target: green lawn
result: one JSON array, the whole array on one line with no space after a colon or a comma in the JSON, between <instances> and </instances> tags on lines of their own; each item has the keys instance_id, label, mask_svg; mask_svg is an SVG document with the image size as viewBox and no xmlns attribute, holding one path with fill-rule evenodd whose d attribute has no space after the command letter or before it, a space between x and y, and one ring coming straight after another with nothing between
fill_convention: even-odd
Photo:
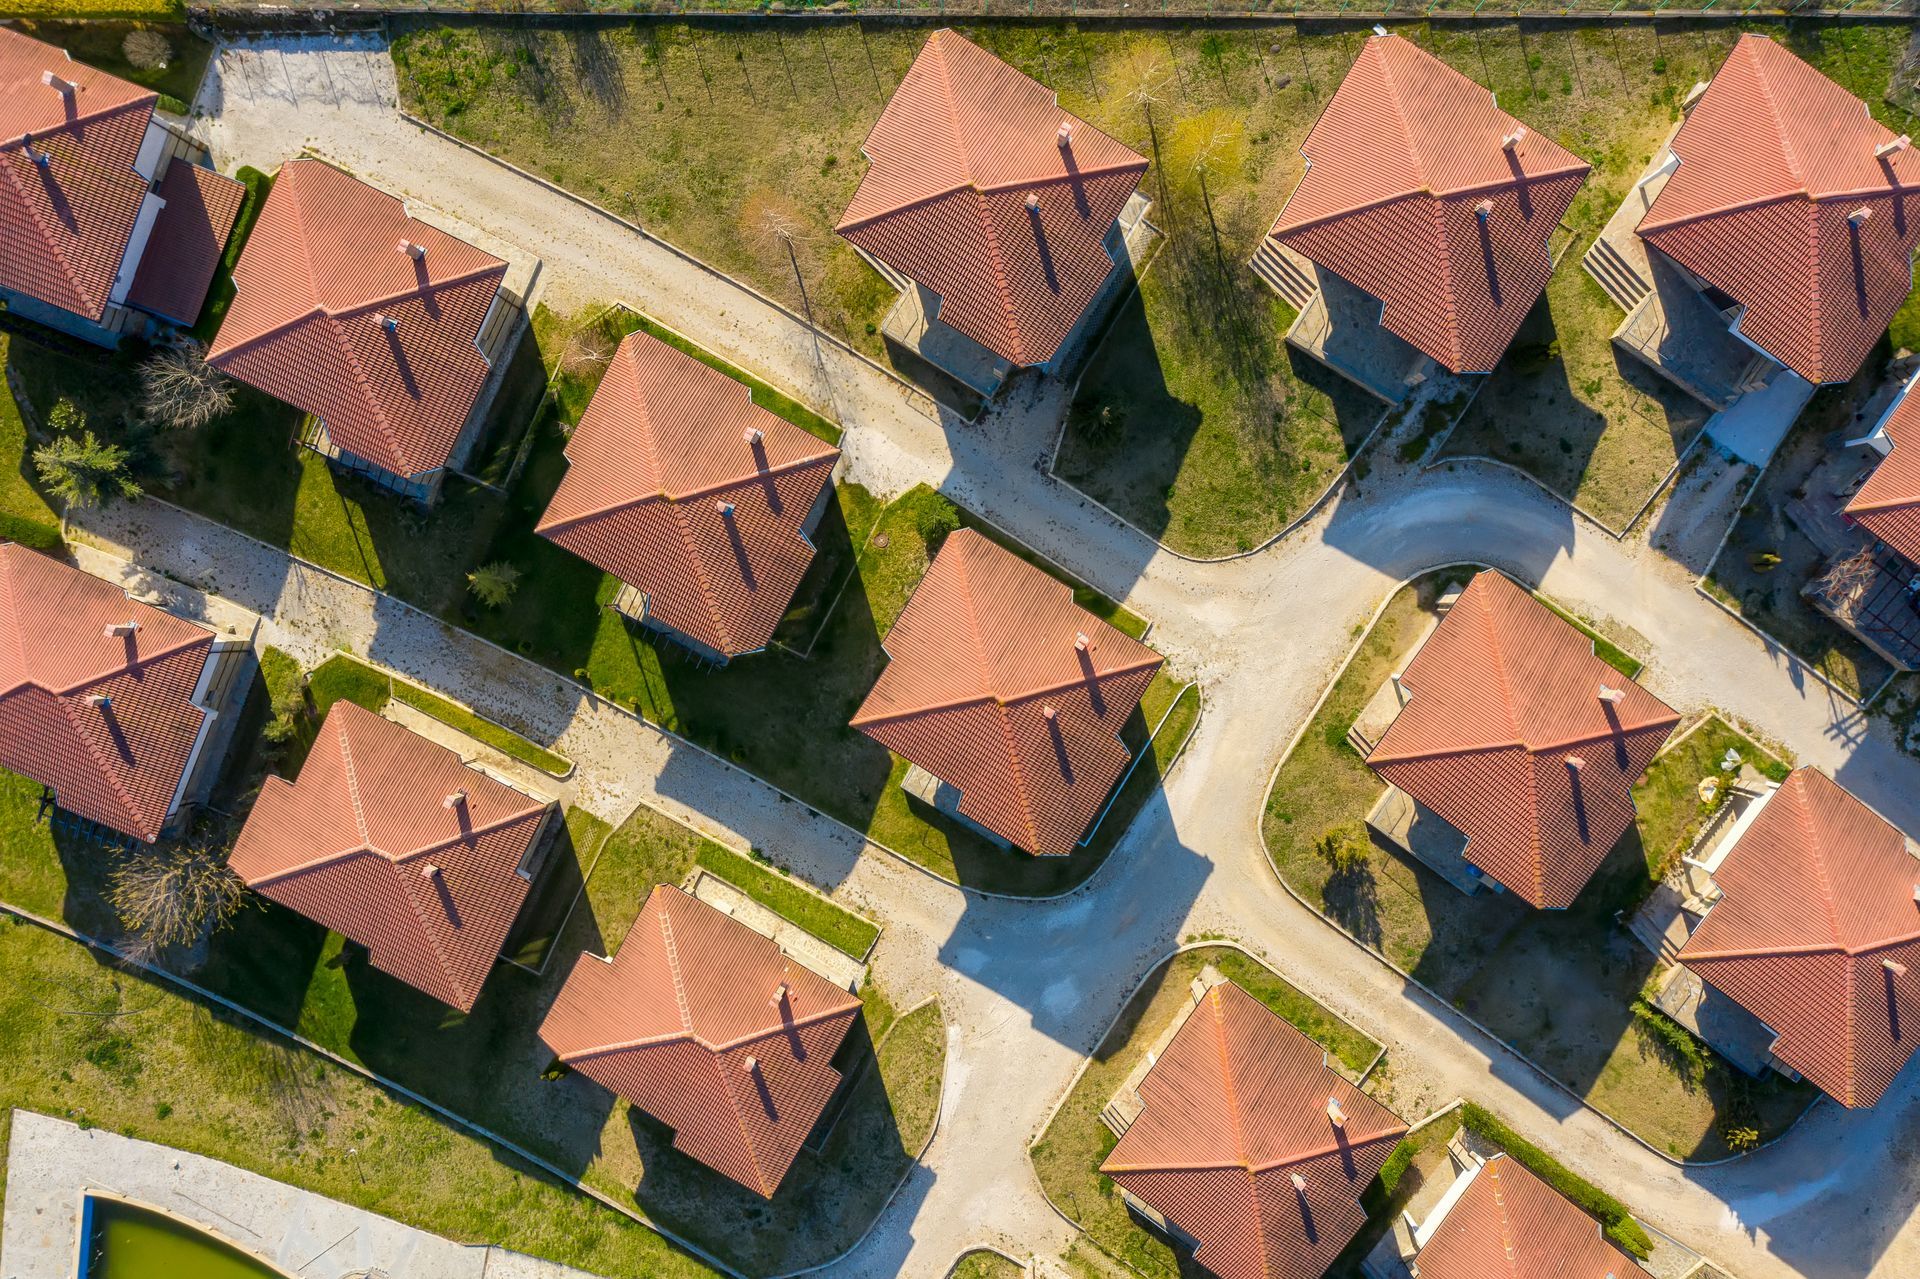
<instances>
[{"instance_id":1,"label":"green lawn","mask_svg":"<svg viewBox=\"0 0 1920 1279\"><path fill-rule=\"evenodd\" d=\"M1641 816L1567 911L1535 911L1505 893L1461 894L1414 860L1374 842L1363 866L1335 873L1316 848L1325 832L1362 818L1385 787L1346 742L1347 728L1390 671L1401 669L1442 587L1459 576L1455 570L1423 578L1396 595L1275 779L1262 830L1279 875L1315 907L1523 1052L1592 1105L1675 1157L1707 1160L1727 1153L1722 1131L1743 1122L1771 1137L1797 1118L1813 1094L1776 1076L1754 1082L1724 1068L1703 1071L1668 1052L1656 1029L1635 1013L1634 1002L1655 969L1655 959L1615 921L1617 912L1632 913L1684 850L1708 814L1695 790L1730 745L1774 775L1785 766L1716 719L1656 761L1633 794Z\"/></svg>"},{"instance_id":2,"label":"green lawn","mask_svg":"<svg viewBox=\"0 0 1920 1279\"><path fill-rule=\"evenodd\" d=\"M1026 1268L997 1253L983 1249L966 1253L956 1263L946 1279L1024 1279L1028 1272Z\"/></svg>"},{"instance_id":3,"label":"green lawn","mask_svg":"<svg viewBox=\"0 0 1920 1279\"><path fill-rule=\"evenodd\" d=\"M59 513L50 506L37 488L25 422L12 395L0 395L0 537L43 549L51 548L61 541ZM8 363L13 337L0 329L0 367Z\"/></svg>"},{"instance_id":4,"label":"green lawn","mask_svg":"<svg viewBox=\"0 0 1920 1279\"><path fill-rule=\"evenodd\" d=\"M779 871L708 840L699 850L698 865L734 885L748 896L808 932L852 957L864 959L881 931L877 925L838 906L817 891Z\"/></svg>"},{"instance_id":5,"label":"green lawn","mask_svg":"<svg viewBox=\"0 0 1920 1279\"><path fill-rule=\"evenodd\" d=\"M1334 1054L1336 1067L1351 1078L1370 1064L1380 1047L1356 1029L1344 1023L1254 959L1232 947L1207 947L1182 952L1160 966L1124 1009L1044 1133L1030 1150L1030 1159L1049 1200L1105 1252L1147 1279L1173 1279L1184 1272L1163 1238L1141 1227L1127 1210L1114 1183L1097 1169L1118 1141L1098 1117L1108 1100L1189 998L1190 984L1209 963Z\"/></svg>"},{"instance_id":6,"label":"green lawn","mask_svg":"<svg viewBox=\"0 0 1920 1279\"><path fill-rule=\"evenodd\" d=\"M575 808L553 856L585 886L541 973L500 964L470 1014L461 1014L370 968L364 951L282 907L258 899L198 957L171 957L203 985L531 1149L605 1194L623 1200L753 1275L822 1262L859 1236L923 1145L937 1109L946 1039L937 1004L898 1018L878 986L862 992L868 1009L839 1060L857 1069L869 1044L879 1044L879 1070L864 1070L823 1149L803 1152L780 1193L769 1203L671 1149L671 1133L578 1075L543 1080L552 1055L537 1039L537 1026L579 954L612 954L655 882L679 882L705 852L706 840L644 806L616 832ZM39 787L0 773L0 898L111 941L123 934L102 892L109 855L56 834L35 819ZM376 684L350 670L332 669L314 680L315 700L364 697ZM647 1263L601 1272L656 1274ZM450 1231L466 1217L453 1216L426 1226ZM477 1202L462 1211L486 1214L496 1205ZM0 929L0 956L12 932Z\"/></svg>"}]
</instances>

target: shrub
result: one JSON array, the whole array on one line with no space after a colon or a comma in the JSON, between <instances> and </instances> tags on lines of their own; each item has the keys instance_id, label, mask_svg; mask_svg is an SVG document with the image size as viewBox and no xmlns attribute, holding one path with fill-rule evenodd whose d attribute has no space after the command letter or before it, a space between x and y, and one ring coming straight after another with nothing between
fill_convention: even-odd
<instances>
[{"instance_id":1,"label":"shrub","mask_svg":"<svg viewBox=\"0 0 1920 1279\"><path fill-rule=\"evenodd\" d=\"M1364 822L1354 820L1337 825L1324 833L1315 844L1316 852L1336 875L1355 870L1366 864L1372 847Z\"/></svg>"},{"instance_id":2,"label":"shrub","mask_svg":"<svg viewBox=\"0 0 1920 1279\"><path fill-rule=\"evenodd\" d=\"M1760 1135L1757 1129L1743 1124L1726 1124L1720 1130L1722 1139L1729 1150L1737 1154L1750 1152L1760 1146Z\"/></svg>"},{"instance_id":3,"label":"shrub","mask_svg":"<svg viewBox=\"0 0 1920 1279\"><path fill-rule=\"evenodd\" d=\"M936 494L929 494L925 500L919 503L915 515L915 526L930 555L936 551L947 535L960 528L960 517L958 509L950 502Z\"/></svg>"},{"instance_id":4,"label":"shrub","mask_svg":"<svg viewBox=\"0 0 1920 1279\"><path fill-rule=\"evenodd\" d=\"M516 566L504 561L497 561L482 566L467 575L470 591L487 607L499 608L507 604L517 590L522 574Z\"/></svg>"},{"instance_id":5,"label":"shrub","mask_svg":"<svg viewBox=\"0 0 1920 1279\"><path fill-rule=\"evenodd\" d=\"M172 45L160 31L142 27L129 31L122 43L122 53L128 63L137 69L149 71L162 70L169 66L173 57Z\"/></svg>"}]
</instances>

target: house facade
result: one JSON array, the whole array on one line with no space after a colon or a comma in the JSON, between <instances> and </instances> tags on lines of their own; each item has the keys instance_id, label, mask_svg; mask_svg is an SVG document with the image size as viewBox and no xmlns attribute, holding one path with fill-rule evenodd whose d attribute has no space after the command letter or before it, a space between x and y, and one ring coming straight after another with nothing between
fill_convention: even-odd
<instances>
[{"instance_id":1,"label":"house facade","mask_svg":"<svg viewBox=\"0 0 1920 1279\"><path fill-rule=\"evenodd\" d=\"M623 584L611 607L715 664L761 650L769 643L815 554L811 536L831 497L839 449L755 404L743 383L642 331L624 338L566 447L569 468L535 531L614 576Z\"/></svg>"},{"instance_id":2,"label":"house facade","mask_svg":"<svg viewBox=\"0 0 1920 1279\"><path fill-rule=\"evenodd\" d=\"M196 322L245 196L244 186L205 167L205 154L197 144L155 114L156 93L72 60L56 47L0 26L0 244L0 309L109 349L129 335L144 337Z\"/></svg>"},{"instance_id":3,"label":"house facade","mask_svg":"<svg viewBox=\"0 0 1920 1279\"><path fill-rule=\"evenodd\" d=\"M221 634L128 596L123 588L15 543L0 543L0 766L43 784L53 807L104 838L151 842L177 832L218 774L227 733L245 698L252 664L252 631Z\"/></svg>"},{"instance_id":4,"label":"house facade","mask_svg":"<svg viewBox=\"0 0 1920 1279\"><path fill-rule=\"evenodd\" d=\"M902 294L882 328L888 341L933 365L978 395L991 397L1016 367L1056 372L1083 349L1088 332L1131 274L1130 244L1144 232L1147 202L1137 190L1147 159L1058 106L1056 94L949 29L930 36L862 147L870 166L836 230Z\"/></svg>"},{"instance_id":5,"label":"house facade","mask_svg":"<svg viewBox=\"0 0 1920 1279\"><path fill-rule=\"evenodd\" d=\"M426 504L436 500L449 471L463 466L484 425L499 373L525 325L524 298L509 285L509 263L414 214L399 200L316 158L289 160L280 170L234 273L236 295L208 355L209 364L309 414L302 441L340 468Z\"/></svg>"}]
</instances>

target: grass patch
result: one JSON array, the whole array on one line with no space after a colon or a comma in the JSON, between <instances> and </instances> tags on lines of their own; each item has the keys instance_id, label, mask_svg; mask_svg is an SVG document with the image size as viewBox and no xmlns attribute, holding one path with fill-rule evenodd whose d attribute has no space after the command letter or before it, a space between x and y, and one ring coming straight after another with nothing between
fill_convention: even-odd
<instances>
[{"instance_id":1,"label":"grass patch","mask_svg":"<svg viewBox=\"0 0 1920 1279\"><path fill-rule=\"evenodd\" d=\"M62 543L60 515L49 505L37 487L26 423L12 393L0 394L0 537L41 549L52 549ZM10 359L11 335L0 330L0 367Z\"/></svg>"},{"instance_id":2,"label":"grass patch","mask_svg":"<svg viewBox=\"0 0 1920 1279\"><path fill-rule=\"evenodd\" d=\"M1492 1142L1558 1192L1599 1221L1607 1238L1632 1256L1643 1259L1651 1253L1654 1242L1621 1202L1580 1178L1479 1105L1468 1102L1461 1107L1462 1122L1473 1134Z\"/></svg>"},{"instance_id":3,"label":"grass patch","mask_svg":"<svg viewBox=\"0 0 1920 1279\"><path fill-rule=\"evenodd\" d=\"M236 295L233 273L271 190L272 177L250 166L241 166L233 176L247 188L232 232L217 267L200 315L192 331L195 340L211 345Z\"/></svg>"},{"instance_id":4,"label":"grass patch","mask_svg":"<svg viewBox=\"0 0 1920 1279\"><path fill-rule=\"evenodd\" d=\"M1637 679L1644 669L1644 663L1623 649L1597 628L1576 614L1564 608L1541 592L1535 591L1532 597L1592 641L1595 656L1629 679Z\"/></svg>"},{"instance_id":5,"label":"grass patch","mask_svg":"<svg viewBox=\"0 0 1920 1279\"><path fill-rule=\"evenodd\" d=\"M982 1249L968 1252L961 1256L948 1275L948 1279L1024 1279L1028 1272L1025 1267L995 1252Z\"/></svg>"},{"instance_id":6,"label":"grass patch","mask_svg":"<svg viewBox=\"0 0 1920 1279\"><path fill-rule=\"evenodd\" d=\"M1802 598L1801 590L1824 572L1829 557L1796 526L1788 505L1803 497L1813 504L1839 501L1832 488L1869 461L1855 450L1850 466L1841 449L1842 440L1862 433L1868 424L1855 420L1879 386L1888 351L1884 344L1869 358L1862 373L1845 386L1820 388L1779 447L1740 510L1703 584L1715 598L1775 638L1802 661L1857 699L1878 690L1895 671L1888 661Z\"/></svg>"},{"instance_id":7,"label":"grass patch","mask_svg":"<svg viewBox=\"0 0 1920 1279\"><path fill-rule=\"evenodd\" d=\"M753 899L818 938L856 958L865 958L880 933L878 926L838 906L821 894L788 878L786 874L710 841L703 844L697 859L700 866L734 885Z\"/></svg>"},{"instance_id":8,"label":"grass patch","mask_svg":"<svg viewBox=\"0 0 1920 1279\"><path fill-rule=\"evenodd\" d=\"M1457 569L1422 577L1394 596L1278 774L1263 818L1263 834L1280 876L1318 910L1523 1052L1569 1089L1652 1144L1679 1158L1710 1159L1728 1153L1722 1133L1737 1119L1772 1137L1801 1114L1812 1092L1776 1076L1749 1082L1725 1070L1695 1072L1652 1041L1632 1008L1656 961L1615 919L1639 906L1711 814L1695 789L1730 744L1759 765L1767 754L1716 720L1655 762L1634 792L1640 820L1616 846L1570 909L1557 912L1534 911L1507 894L1462 895L1421 864L1375 841L1362 865L1335 872L1317 849L1327 831L1362 818L1385 788L1345 739L1349 725L1391 671L1400 670L1431 619L1435 599L1461 575Z\"/></svg>"},{"instance_id":9,"label":"grass patch","mask_svg":"<svg viewBox=\"0 0 1920 1279\"><path fill-rule=\"evenodd\" d=\"M1336 1018L1254 959L1230 947L1208 947L1182 952L1157 969L1124 1009L1029 1156L1048 1198L1103 1251L1149 1279L1173 1279L1183 1273L1175 1255L1162 1238L1135 1223L1111 1178L1097 1170L1118 1141L1098 1116L1114 1092L1188 999L1191 982L1210 963L1333 1053L1342 1072L1354 1077L1371 1061L1379 1045Z\"/></svg>"},{"instance_id":10,"label":"grass patch","mask_svg":"<svg viewBox=\"0 0 1920 1279\"><path fill-rule=\"evenodd\" d=\"M162 107L172 98L181 114L196 94L212 52L212 45L182 23L144 20L24 20L14 25L20 32L65 50L73 59L162 94ZM163 68L139 69L127 60L122 45L129 33L141 28L159 31L172 47L173 56ZM177 9L172 5L157 6L148 12L139 3L101 7L160 16ZM74 16L92 19L92 5L74 4ZM19 0L11 0L4 6L8 12L23 12ZM49 5L41 12L60 12L58 2Z\"/></svg>"}]
</instances>

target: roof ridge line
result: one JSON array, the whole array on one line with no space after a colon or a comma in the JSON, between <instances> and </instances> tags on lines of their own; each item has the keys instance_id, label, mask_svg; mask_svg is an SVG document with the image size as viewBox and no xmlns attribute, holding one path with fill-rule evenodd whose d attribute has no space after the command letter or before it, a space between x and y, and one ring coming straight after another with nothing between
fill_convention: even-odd
<instances>
[{"instance_id":1,"label":"roof ridge line","mask_svg":"<svg viewBox=\"0 0 1920 1279\"><path fill-rule=\"evenodd\" d=\"M10 164L0 165L0 172L5 172L16 192L20 202L45 248L53 257L76 297L91 306L96 301L67 261L64 253L52 235L23 185ZM100 307L104 313L104 301Z\"/></svg>"},{"instance_id":2,"label":"roof ridge line","mask_svg":"<svg viewBox=\"0 0 1920 1279\"><path fill-rule=\"evenodd\" d=\"M1512 1215L1507 1203L1498 1168L1494 1168L1490 1183L1500 1226L1503 1257L1509 1279L1521 1279L1517 1262ZM1490 1158L1482 1167L1483 1171L1494 1163Z\"/></svg>"},{"instance_id":3,"label":"roof ridge line","mask_svg":"<svg viewBox=\"0 0 1920 1279\"><path fill-rule=\"evenodd\" d=\"M1761 98L1765 105L1780 145L1781 153L1791 175L1800 185L1801 193L1810 195L1803 167L1782 120L1771 82L1760 61L1753 53L1754 45L1745 41L1738 41L1735 47L1735 53L1744 47L1748 52L1747 60Z\"/></svg>"},{"instance_id":4,"label":"roof ridge line","mask_svg":"<svg viewBox=\"0 0 1920 1279\"><path fill-rule=\"evenodd\" d=\"M375 425L390 450L390 460L398 462L403 468L410 465L410 460L402 453L395 433L380 400L366 371L346 334L344 326L338 318L322 310L321 314L329 332L334 338L347 364L351 381L360 392L364 402L371 411ZM412 470L402 470L401 475L412 475ZM316 413L314 416L324 422L324 418Z\"/></svg>"},{"instance_id":5,"label":"roof ridge line","mask_svg":"<svg viewBox=\"0 0 1920 1279\"><path fill-rule=\"evenodd\" d=\"M1788 191L1733 202L1677 217L1671 217L1655 225L1648 225L1645 216L1635 230L1636 235L1655 234L1725 214L1745 211L1796 199L1811 199L1805 191Z\"/></svg>"},{"instance_id":6,"label":"roof ridge line","mask_svg":"<svg viewBox=\"0 0 1920 1279\"><path fill-rule=\"evenodd\" d=\"M1487 627L1487 638L1491 661L1501 694L1501 704L1516 741L1529 758L1538 753L1526 746L1517 715L1505 648L1496 625L1490 601L1483 596L1478 605ZM1533 884L1540 900L1546 900L1545 861L1540 819L1539 790L1534 769L1523 770L1531 818L1528 824L1528 838L1531 854ZM1501 574L1501 579L1532 603L1532 595Z\"/></svg>"},{"instance_id":7,"label":"roof ridge line","mask_svg":"<svg viewBox=\"0 0 1920 1279\"><path fill-rule=\"evenodd\" d=\"M727 1067L728 1063L724 1053L713 1053L709 1059L729 1103L729 1108L756 1182L756 1188L764 1197L771 1198L772 1190L767 1187L760 1154L747 1125L740 1099L736 1092Z\"/></svg>"},{"instance_id":8,"label":"roof ridge line","mask_svg":"<svg viewBox=\"0 0 1920 1279\"><path fill-rule=\"evenodd\" d=\"M29 136L45 137L97 121L116 114L144 106L151 112L158 102L159 94L157 90L123 81L140 91L137 96L120 103L103 107L85 114L76 114L72 119L64 119L57 125L44 130L25 132L0 139L0 150L8 150ZM91 65L74 59L68 51L58 46L52 46L64 55L68 64L95 70Z\"/></svg>"},{"instance_id":9,"label":"roof ridge line","mask_svg":"<svg viewBox=\"0 0 1920 1279\"><path fill-rule=\"evenodd\" d=\"M678 534L699 590L700 596L716 635L721 641L723 651L734 643L730 630L721 617L716 601L716 592L708 577L706 562L700 553L689 526L690 520L678 507L678 503L668 502L668 510L674 529Z\"/></svg>"},{"instance_id":10,"label":"roof ridge line","mask_svg":"<svg viewBox=\"0 0 1920 1279\"><path fill-rule=\"evenodd\" d=\"M935 43L934 37L929 37L927 48L937 55L932 60L936 72L941 101L945 108L954 147L961 161L960 168L966 176L968 186L974 184L973 157L966 147L959 117L944 43Z\"/></svg>"},{"instance_id":11,"label":"roof ridge line","mask_svg":"<svg viewBox=\"0 0 1920 1279\"><path fill-rule=\"evenodd\" d=\"M966 184L981 194L996 194L1028 187L1044 187L1071 183L1081 179L1105 176L1134 169L1144 171L1151 166L1149 161L1113 161L1083 168L1077 167L1071 172L1037 178L1025 178L994 183L982 183L975 179Z\"/></svg>"},{"instance_id":12,"label":"roof ridge line","mask_svg":"<svg viewBox=\"0 0 1920 1279\"><path fill-rule=\"evenodd\" d=\"M1011 290L1008 285L1002 252L992 218L987 208L985 195L976 187L973 192L983 232L987 242L987 255L996 293L1000 300L1003 316L1012 340L1016 365L1023 362L1019 357L1024 355L1025 350L1019 323L1013 308Z\"/></svg>"},{"instance_id":13,"label":"roof ridge line","mask_svg":"<svg viewBox=\"0 0 1920 1279\"><path fill-rule=\"evenodd\" d=\"M335 728L344 770L344 777L358 832L363 843L370 841L370 834L358 785L356 768L352 753L348 731L344 722Z\"/></svg>"},{"instance_id":14,"label":"roof ridge line","mask_svg":"<svg viewBox=\"0 0 1920 1279\"><path fill-rule=\"evenodd\" d=\"M1841 936L1840 920L1836 905L1833 877L1827 863L1825 843L1814 823L1805 781L1801 780L1796 785L1796 814L1820 889L1822 909L1828 924L1829 932L1837 948L1845 949ZM1849 1030L1851 1030L1851 1014L1849 1014Z\"/></svg>"},{"instance_id":15,"label":"roof ridge line","mask_svg":"<svg viewBox=\"0 0 1920 1279\"><path fill-rule=\"evenodd\" d=\"M690 1029L640 1037L576 1052L565 1058L568 1062L622 1052L633 1051L675 1042L689 1042L708 1052L724 1052L786 1032L789 1027L805 1027L856 1011L856 1002L816 1012L727 1041L710 1041Z\"/></svg>"},{"instance_id":16,"label":"roof ridge line","mask_svg":"<svg viewBox=\"0 0 1920 1279\"><path fill-rule=\"evenodd\" d=\"M337 319L356 316L369 310L411 298L424 298L464 284L472 283L487 275L498 271L504 275L506 265L498 263L491 267L479 267L441 279L431 281L427 286L402 290L334 310L321 306L322 311Z\"/></svg>"},{"instance_id":17,"label":"roof ridge line","mask_svg":"<svg viewBox=\"0 0 1920 1279\"><path fill-rule=\"evenodd\" d=\"M535 531L546 532L561 531L583 522L657 501L672 503L684 502L740 488L752 486L768 476L781 476L830 460L824 455L814 455L788 462L770 466L751 475L712 484L679 494L665 492L647 493L634 498L609 503L551 523L538 525Z\"/></svg>"},{"instance_id":18,"label":"roof ridge line","mask_svg":"<svg viewBox=\"0 0 1920 1279\"><path fill-rule=\"evenodd\" d=\"M281 883L299 876L329 867L356 856L364 855L372 857L391 867L397 867L440 851L461 840L492 834L545 811L542 806L512 814L404 854L391 854L373 846L366 832L362 832L363 845L323 854L300 864L258 877L252 881L252 886Z\"/></svg>"},{"instance_id":19,"label":"roof ridge line","mask_svg":"<svg viewBox=\"0 0 1920 1279\"><path fill-rule=\"evenodd\" d=\"M427 914L416 896L419 876L414 877L414 882L409 883L407 877L400 874L400 864L396 861L382 859L399 880L400 892L420 929L427 953L456 997L455 1005L468 1003L477 998L477 992L469 992L453 969L448 956L437 943ZM451 888L437 887L436 891L445 891L451 897ZM460 929L455 925L456 934Z\"/></svg>"},{"instance_id":20,"label":"roof ridge line","mask_svg":"<svg viewBox=\"0 0 1920 1279\"><path fill-rule=\"evenodd\" d=\"M1837 942L1824 944L1774 945L1759 947L1732 948L1726 947L1702 950L1688 956L1688 962L1695 960L1728 960L1774 956L1812 955L1834 953L1853 960L1858 960L1876 952L1920 941L1920 927L1908 932L1889 937L1855 950Z\"/></svg>"},{"instance_id":21,"label":"roof ridge line","mask_svg":"<svg viewBox=\"0 0 1920 1279\"><path fill-rule=\"evenodd\" d=\"M1010 706L1030 701L1036 698L1084 685L1089 682L1084 675L1037 687L1027 691L1008 695L993 695L993 699L1002 706ZM1150 655L1093 675L1093 683L1100 684L1118 677L1135 673L1149 666L1164 664L1165 657L1148 649Z\"/></svg>"},{"instance_id":22,"label":"roof ridge line","mask_svg":"<svg viewBox=\"0 0 1920 1279\"><path fill-rule=\"evenodd\" d=\"M678 1012L681 1019L683 1035L692 1037L692 1020L676 943L673 933L669 912L664 898L658 914L658 924L671 978Z\"/></svg>"},{"instance_id":23,"label":"roof ridge line","mask_svg":"<svg viewBox=\"0 0 1920 1279\"><path fill-rule=\"evenodd\" d=\"M117 676L140 671L151 665L175 656L205 640L210 645L213 638L212 633L203 633L146 655L138 656L136 660L112 671L92 676L58 688L41 684L30 678L23 678L22 683L60 697L72 696L91 686Z\"/></svg>"},{"instance_id":24,"label":"roof ridge line","mask_svg":"<svg viewBox=\"0 0 1920 1279\"><path fill-rule=\"evenodd\" d=\"M1465 363L1455 284L1451 268L1452 244L1447 230L1443 199L1429 191L1427 212L1437 238L1444 249L1438 256L1437 266L1447 339L1452 347L1456 363Z\"/></svg>"},{"instance_id":25,"label":"roof ridge line","mask_svg":"<svg viewBox=\"0 0 1920 1279\"><path fill-rule=\"evenodd\" d=\"M1034 803L1024 772L1024 764L1007 715L1007 708L992 691L983 642L983 631L964 557L956 557L955 571L971 625L969 635L974 652L980 682L995 709L995 721L1001 733L1019 803L1021 820L1031 841L1036 845L1040 842L1034 822Z\"/></svg>"}]
</instances>

